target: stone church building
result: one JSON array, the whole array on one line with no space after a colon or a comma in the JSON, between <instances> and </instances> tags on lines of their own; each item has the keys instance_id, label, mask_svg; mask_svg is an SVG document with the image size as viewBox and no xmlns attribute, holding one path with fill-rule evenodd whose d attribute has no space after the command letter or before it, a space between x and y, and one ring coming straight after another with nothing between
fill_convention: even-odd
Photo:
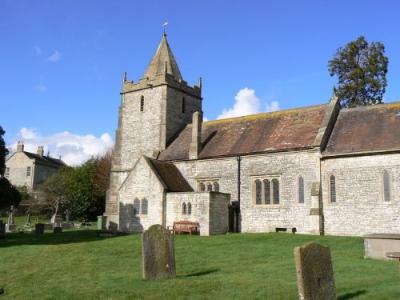
<instances>
[{"instance_id":1,"label":"stone church building","mask_svg":"<svg viewBox=\"0 0 400 300\"><path fill-rule=\"evenodd\" d=\"M371 233L399 233L400 227L400 103L394 103L346 109L341 109L337 97L332 97L326 104L241 117L202 122L202 83L191 86L183 79L165 34L143 77L138 82L128 81L126 75L123 82L115 147L105 213L109 226L123 231L141 232L153 224L172 226L175 221L189 220L200 223L200 234L207 235L230 231L255 232L295 231L300 233L342 235L361 235Z\"/></svg>"}]
</instances>

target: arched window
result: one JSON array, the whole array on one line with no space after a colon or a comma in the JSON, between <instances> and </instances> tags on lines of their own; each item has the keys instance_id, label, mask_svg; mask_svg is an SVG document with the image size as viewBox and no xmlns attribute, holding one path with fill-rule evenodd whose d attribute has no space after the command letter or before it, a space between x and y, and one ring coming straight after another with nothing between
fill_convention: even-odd
<instances>
[{"instance_id":1,"label":"arched window","mask_svg":"<svg viewBox=\"0 0 400 300\"><path fill-rule=\"evenodd\" d=\"M206 190L205 184L202 182L200 184L200 191L203 192Z\"/></svg>"},{"instance_id":2,"label":"arched window","mask_svg":"<svg viewBox=\"0 0 400 300\"><path fill-rule=\"evenodd\" d=\"M145 198L142 199L141 208L141 213L145 215L149 214L148 213L148 200Z\"/></svg>"},{"instance_id":3,"label":"arched window","mask_svg":"<svg viewBox=\"0 0 400 300\"><path fill-rule=\"evenodd\" d=\"M298 202L300 203L304 203L304 180L302 176L301 175L298 179Z\"/></svg>"},{"instance_id":4,"label":"arched window","mask_svg":"<svg viewBox=\"0 0 400 300\"><path fill-rule=\"evenodd\" d=\"M218 182L214 182L213 185L213 190L217 192L219 192L219 186Z\"/></svg>"},{"instance_id":5,"label":"arched window","mask_svg":"<svg viewBox=\"0 0 400 300\"><path fill-rule=\"evenodd\" d=\"M261 205L262 203L262 190L261 181L257 179L255 182L255 189L256 203L257 205Z\"/></svg>"},{"instance_id":6,"label":"arched window","mask_svg":"<svg viewBox=\"0 0 400 300\"><path fill-rule=\"evenodd\" d=\"M184 97L182 99L182 108L181 106L182 113L185 113L186 105L186 101Z\"/></svg>"},{"instance_id":7,"label":"arched window","mask_svg":"<svg viewBox=\"0 0 400 300\"><path fill-rule=\"evenodd\" d=\"M330 177L330 201L332 202L336 202L336 186L335 177L336 176L332 175Z\"/></svg>"},{"instance_id":8,"label":"arched window","mask_svg":"<svg viewBox=\"0 0 400 300\"><path fill-rule=\"evenodd\" d=\"M143 112L144 110L144 96L141 96L140 105L140 111Z\"/></svg>"},{"instance_id":9,"label":"arched window","mask_svg":"<svg viewBox=\"0 0 400 300\"><path fill-rule=\"evenodd\" d=\"M182 205L182 214L185 215L186 215L187 211L187 207L185 201Z\"/></svg>"},{"instance_id":10,"label":"arched window","mask_svg":"<svg viewBox=\"0 0 400 300\"><path fill-rule=\"evenodd\" d=\"M134 210L134 214L139 214L140 212L140 200L136 198L135 197L133 206Z\"/></svg>"},{"instance_id":11,"label":"arched window","mask_svg":"<svg viewBox=\"0 0 400 300\"><path fill-rule=\"evenodd\" d=\"M390 201L390 178L389 173L385 170L383 174L383 187L384 201Z\"/></svg>"},{"instance_id":12,"label":"arched window","mask_svg":"<svg viewBox=\"0 0 400 300\"><path fill-rule=\"evenodd\" d=\"M267 205L271 204L271 196L270 181L268 179L264 179L263 181L264 187L264 200Z\"/></svg>"},{"instance_id":13,"label":"arched window","mask_svg":"<svg viewBox=\"0 0 400 300\"><path fill-rule=\"evenodd\" d=\"M187 214L190 215L191 215L191 213L192 207L190 201L187 206Z\"/></svg>"},{"instance_id":14,"label":"arched window","mask_svg":"<svg viewBox=\"0 0 400 300\"><path fill-rule=\"evenodd\" d=\"M273 204L279 204L280 199L279 198L279 183L278 179L274 178L271 182L272 182L273 199Z\"/></svg>"},{"instance_id":15,"label":"arched window","mask_svg":"<svg viewBox=\"0 0 400 300\"><path fill-rule=\"evenodd\" d=\"M211 183L207 183L207 191L210 191L208 192L212 191L212 184Z\"/></svg>"}]
</instances>

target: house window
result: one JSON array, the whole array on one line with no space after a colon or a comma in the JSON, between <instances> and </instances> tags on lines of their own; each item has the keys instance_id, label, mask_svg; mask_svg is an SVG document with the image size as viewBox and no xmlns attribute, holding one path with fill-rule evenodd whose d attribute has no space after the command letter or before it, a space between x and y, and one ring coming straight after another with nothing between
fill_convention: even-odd
<instances>
[{"instance_id":1,"label":"house window","mask_svg":"<svg viewBox=\"0 0 400 300\"><path fill-rule=\"evenodd\" d=\"M5 171L5 177L8 177L10 174L10 169L7 167Z\"/></svg>"},{"instance_id":2,"label":"house window","mask_svg":"<svg viewBox=\"0 0 400 300\"><path fill-rule=\"evenodd\" d=\"M298 202L300 203L304 203L304 180L302 176L301 175L298 179Z\"/></svg>"},{"instance_id":3,"label":"house window","mask_svg":"<svg viewBox=\"0 0 400 300\"><path fill-rule=\"evenodd\" d=\"M142 199L141 208L141 212L143 215L147 215L148 213L148 200L145 198Z\"/></svg>"},{"instance_id":4,"label":"house window","mask_svg":"<svg viewBox=\"0 0 400 300\"><path fill-rule=\"evenodd\" d=\"M213 185L213 190L217 192L219 192L219 186L218 182L214 182Z\"/></svg>"},{"instance_id":5,"label":"house window","mask_svg":"<svg viewBox=\"0 0 400 300\"><path fill-rule=\"evenodd\" d=\"M213 184L209 183L207 185L207 190L208 192L212 191L212 185Z\"/></svg>"},{"instance_id":6,"label":"house window","mask_svg":"<svg viewBox=\"0 0 400 300\"><path fill-rule=\"evenodd\" d=\"M140 111L143 112L144 110L144 96L141 96L140 105Z\"/></svg>"},{"instance_id":7,"label":"house window","mask_svg":"<svg viewBox=\"0 0 400 300\"><path fill-rule=\"evenodd\" d=\"M255 190L256 200L256 204L258 205L262 204L262 190L261 181L257 179L255 182Z\"/></svg>"},{"instance_id":8,"label":"house window","mask_svg":"<svg viewBox=\"0 0 400 300\"><path fill-rule=\"evenodd\" d=\"M253 197L255 205L276 205L280 203L280 198L279 185L280 179L275 176L271 176L267 178L258 178L254 180Z\"/></svg>"},{"instance_id":9,"label":"house window","mask_svg":"<svg viewBox=\"0 0 400 300\"><path fill-rule=\"evenodd\" d=\"M185 201L182 205L182 214L185 215L186 215L187 211L187 207Z\"/></svg>"},{"instance_id":10,"label":"house window","mask_svg":"<svg viewBox=\"0 0 400 300\"><path fill-rule=\"evenodd\" d=\"M334 203L335 201L336 203L336 186L335 177L336 176L332 175L330 177L330 202Z\"/></svg>"},{"instance_id":11,"label":"house window","mask_svg":"<svg viewBox=\"0 0 400 300\"><path fill-rule=\"evenodd\" d=\"M182 105L181 109L182 113L185 113L186 106L185 108L186 105L186 102L184 96L182 99Z\"/></svg>"},{"instance_id":12,"label":"house window","mask_svg":"<svg viewBox=\"0 0 400 300\"><path fill-rule=\"evenodd\" d=\"M383 191L384 201L390 201L390 176L388 172L388 171L385 170L383 174Z\"/></svg>"},{"instance_id":13,"label":"house window","mask_svg":"<svg viewBox=\"0 0 400 300\"><path fill-rule=\"evenodd\" d=\"M190 201L187 206L187 214L190 215L191 215L192 207Z\"/></svg>"},{"instance_id":14,"label":"house window","mask_svg":"<svg viewBox=\"0 0 400 300\"><path fill-rule=\"evenodd\" d=\"M199 185L201 193L202 191L203 193L206 189L205 185L202 181Z\"/></svg>"},{"instance_id":15,"label":"house window","mask_svg":"<svg viewBox=\"0 0 400 300\"><path fill-rule=\"evenodd\" d=\"M280 201L279 196L280 198L279 191L279 183L278 179L274 178L272 181L273 198L273 204L279 204Z\"/></svg>"},{"instance_id":16,"label":"house window","mask_svg":"<svg viewBox=\"0 0 400 300\"><path fill-rule=\"evenodd\" d=\"M134 212L135 215L140 213L140 200L136 198L135 197L133 206Z\"/></svg>"},{"instance_id":17,"label":"house window","mask_svg":"<svg viewBox=\"0 0 400 300\"><path fill-rule=\"evenodd\" d=\"M26 171L26 175L27 177L31 176L31 167L27 167Z\"/></svg>"},{"instance_id":18,"label":"house window","mask_svg":"<svg viewBox=\"0 0 400 300\"><path fill-rule=\"evenodd\" d=\"M270 181L268 179L264 179L263 181L264 187L264 203L267 205L271 204L271 197L270 193L271 193L270 185Z\"/></svg>"}]
</instances>

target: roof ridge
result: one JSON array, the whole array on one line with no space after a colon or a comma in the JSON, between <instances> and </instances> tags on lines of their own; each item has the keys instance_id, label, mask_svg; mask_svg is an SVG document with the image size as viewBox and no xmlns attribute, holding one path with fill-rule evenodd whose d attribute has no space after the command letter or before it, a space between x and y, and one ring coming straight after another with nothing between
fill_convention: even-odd
<instances>
[{"instance_id":1,"label":"roof ridge","mask_svg":"<svg viewBox=\"0 0 400 300\"><path fill-rule=\"evenodd\" d=\"M400 101L393 101L395 102L382 103L370 105L366 105L349 108L342 108L341 111L345 112L360 111L365 110L369 110L383 108L400 108Z\"/></svg>"},{"instance_id":2,"label":"roof ridge","mask_svg":"<svg viewBox=\"0 0 400 300\"><path fill-rule=\"evenodd\" d=\"M225 122L230 122L242 120L247 119L257 119L261 117L271 117L278 116L282 114L291 113L295 113L297 112L310 110L320 108L325 106L328 104L319 104L317 105L308 106L296 108L292 108L281 110L270 112L264 112L253 114L235 117L226 118L207 121L202 123L204 124L202 125L208 125Z\"/></svg>"}]
</instances>

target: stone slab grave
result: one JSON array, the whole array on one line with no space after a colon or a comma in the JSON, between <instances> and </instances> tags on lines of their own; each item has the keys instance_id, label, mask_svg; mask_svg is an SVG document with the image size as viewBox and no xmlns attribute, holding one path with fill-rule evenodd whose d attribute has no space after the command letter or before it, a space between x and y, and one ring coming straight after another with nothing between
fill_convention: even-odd
<instances>
[{"instance_id":1,"label":"stone slab grave","mask_svg":"<svg viewBox=\"0 0 400 300\"><path fill-rule=\"evenodd\" d=\"M43 235L44 233L45 228L45 224L41 223L37 223L36 225L35 223L35 234L39 235Z\"/></svg>"},{"instance_id":2,"label":"stone slab grave","mask_svg":"<svg viewBox=\"0 0 400 300\"><path fill-rule=\"evenodd\" d=\"M303 300L317 300L322 299L327 300L336 299L336 294L334 276L331 259L330 248L311 242L300 247L296 247L294 251L299 299Z\"/></svg>"},{"instance_id":3,"label":"stone slab grave","mask_svg":"<svg viewBox=\"0 0 400 300\"><path fill-rule=\"evenodd\" d=\"M3 221L0 220L0 238L6 237L5 236L6 232L5 223L4 225Z\"/></svg>"},{"instance_id":4,"label":"stone slab grave","mask_svg":"<svg viewBox=\"0 0 400 300\"><path fill-rule=\"evenodd\" d=\"M143 273L143 278L148 280L175 278L176 276L174 245L174 236L167 230L160 225L152 225L149 229L144 232L142 238Z\"/></svg>"},{"instance_id":5,"label":"stone slab grave","mask_svg":"<svg viewBox=\"0 0 400 300\"><path fill-rule=\"evenodd\" d=\"M58 226L56 227L54 227L53 232L53 233L57 234L62 233L63 229L62 227Z\"/></svg>"},{"instance_id":6,"label":"stone slab grave","mask_svg":"<svg viewBox=\"0 0 400 300\"><path fill-rule=\"evenodd\" d=\"M400 234L382 234L376 233L378 234L370 234L363 237L364 238L365 258L382 259L395 259L388 256L387 257L387 253L392 252L396 252L400 251Z\"/></svg>"}]
</instances>

